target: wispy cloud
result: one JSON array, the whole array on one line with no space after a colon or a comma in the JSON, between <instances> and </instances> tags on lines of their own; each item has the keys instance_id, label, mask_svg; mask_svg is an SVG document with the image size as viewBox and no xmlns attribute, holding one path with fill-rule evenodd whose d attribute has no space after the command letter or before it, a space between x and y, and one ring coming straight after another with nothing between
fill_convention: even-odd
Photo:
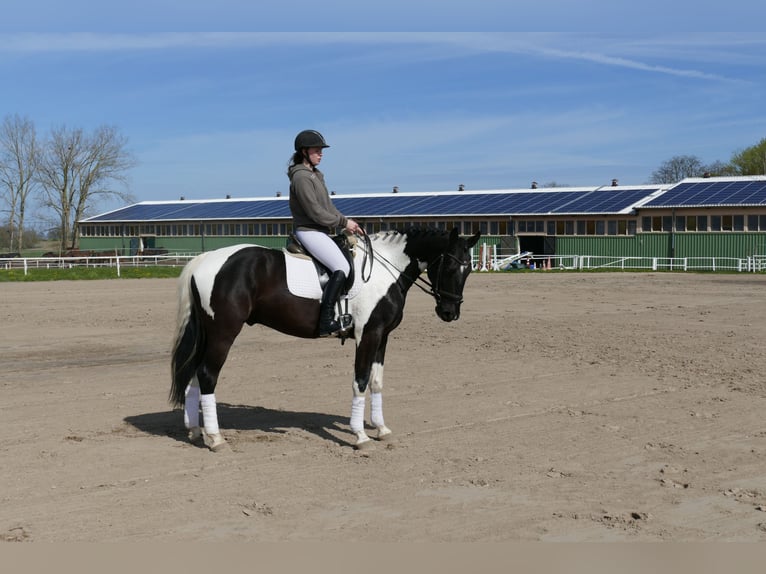
<instances>
[{"instance_id":1,"label":"wispy cloud","mask_svg":"<svg viewBox=\"0 0 766 574\"><path fill-rule=\"evenodd\" d=\"M624 53L632 50L649 54L647 47L652 39L638 43L637 39L545 33L359 33L321 33L200 32L194 33L111 34L83 33L43 34L7 34L0 36L0 52L11 53L135 51L182 49L250 49L269 46L310 45L356 45L379 46L404 45L428 49L427 58L445 58L490 52L523 54L553 59L578 60L616 68L623 68L703 80L724 81L738 81L722 75L699 69L648 62ZM674 54L688 54L702 42L697 36L678 37L653 41L652 58L665 60L673 59ZM706 52L709 58L717 59L720 52L738 46L764 42L759 38L746 35L714 35L705 37ZM437 57L433 48L444 49ZM586 49L569 47L590 45ZM410 57L417 58L418 54L410 53Z\"/></svg>"}]
</instances>

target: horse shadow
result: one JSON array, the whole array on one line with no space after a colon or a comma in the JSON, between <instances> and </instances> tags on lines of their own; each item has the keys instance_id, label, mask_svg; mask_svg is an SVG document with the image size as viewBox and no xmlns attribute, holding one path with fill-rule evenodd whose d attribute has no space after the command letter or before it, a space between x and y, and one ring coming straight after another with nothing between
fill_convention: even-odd
<instances>
[{"instance_id":1,"label":"horse shadow","mask_svg":"<svg viewBox=\"0 0 766 574\"><path fill-rule=\"evenodd\" d=\"M269 434L284 435L291 429L300 429L314 434L323 439L345 446L352 444L337 437L332 431L348 432L348 418L324 413L278 410L255 406L218 403L217 409L220 428L225 434L225 430L252 431L259 431ZM188 442L187 432L183 424L183 411L179 409L141 414L124 417L124 422L145 433L157 436L165 436L181 442Z\"/></svg>"}]
</instances>

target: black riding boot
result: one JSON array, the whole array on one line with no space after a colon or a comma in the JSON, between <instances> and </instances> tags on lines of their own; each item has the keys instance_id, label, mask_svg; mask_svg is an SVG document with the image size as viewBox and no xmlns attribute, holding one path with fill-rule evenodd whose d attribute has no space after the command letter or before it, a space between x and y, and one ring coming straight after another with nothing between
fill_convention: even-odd
<instances>
[{"instance_id":1,"label":"black riding boot","mask_svg":"<svg viewBox=\"0 0 766 574\"><path fill-rule=\"evenodd\" d=\"M327 337L335 335L345 327L335 318L335 307L340 297L346 278L344 271L334 271L324 289L321 303L319 319L319 337Z\"/></svg>"}]
</instances>

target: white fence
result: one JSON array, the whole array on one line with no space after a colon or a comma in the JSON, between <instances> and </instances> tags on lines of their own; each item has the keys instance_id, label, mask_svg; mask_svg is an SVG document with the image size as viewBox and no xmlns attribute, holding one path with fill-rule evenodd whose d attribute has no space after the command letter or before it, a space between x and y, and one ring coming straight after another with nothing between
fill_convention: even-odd
<instances>
[{"instance_id":1,"label":"white fence","mask_svg":"<svg viewBox=\"0 0 766 574\"><path fill-rule=\"evenodd\" d=\"M472 250L473 268L478 271L502 271L514 269L551 269L584 270L610 269L619 270L688 271L766 272L766 255L758 255L745 258L705 257L672 258L628 257L582 255L552 256L529 253L503 253L495 246L483 245ZM116 256L21 258L0 258L0 270L23 269L25 275L34 269L62 269L78 267L106 267L115 268L117 277L121 275L121 269L127 267L170 266L183 266L197 253L177 253L171 254L140 256Z\"/></svg>"},{"instance_id":2,"label":"white fence","mask_svg":"<svg viewBox=\"0 0 766 574\"><path fill-rule=\"evenodd\" d=\"M86 256L64 257L30 258L0 258L0 270L23 269L26 276L32 269L64 269L78 267L95 268L102 267L115 268L117 276L120 276L122 268L129 267L168 266L183 266L197 254L176 254L137 256Z\"/></svg>"},{"instance_id":3,"label":"white fence","mask_svg":"<svg viewBox=\"0 0 766 574\"><path fill-rule=\"evenodd\" d=\"M744 258L716 257L692 257L676 258L575 255L556 256L538 255L529 252L519 253L508 252L504 253L495 245L484 245L474 249L473 258L475 271L502 271L516 269L545 269L594 270L603 269L626 270L679 271L721 271L744 272L766 272L766 255L757 255Z\"/></svg>"}]
</instances>

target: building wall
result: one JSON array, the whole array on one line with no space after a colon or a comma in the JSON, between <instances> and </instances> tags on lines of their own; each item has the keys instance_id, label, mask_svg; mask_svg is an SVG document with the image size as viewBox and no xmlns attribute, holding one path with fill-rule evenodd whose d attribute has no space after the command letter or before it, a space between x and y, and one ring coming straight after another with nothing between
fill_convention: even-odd
<instances>
[{"instance_id":1,"label":"building wall","mask_svg":"<svg viewBox=\"0 0 766 574\"><path fill-rule=\"evenodd\" d=\"M766 233L640 233L634 236L618 237L556 237L556 255L582 255L636 257L719 257L746 258L753 255L766 255Z\"/></svg>"},{"instance_id":2,"label":"building wall","mask_svg":"<svg viewBox=\"0 0 766 574\"><path fill-rule=\"evenodd\" d=\"M198 237L143 237L144 247L150 249L161 249L173 253L197 253L227 246L246 243L275 248L283 248L286 244L287 238L283 236L270 236L266 237L260 236L250 237L246 236L232 237ZM116 251L122 255L133 255L137 252L138 238L134 237L81 237L80 242L80 250L109 251Z\"/></svg>"}]
</instances>

